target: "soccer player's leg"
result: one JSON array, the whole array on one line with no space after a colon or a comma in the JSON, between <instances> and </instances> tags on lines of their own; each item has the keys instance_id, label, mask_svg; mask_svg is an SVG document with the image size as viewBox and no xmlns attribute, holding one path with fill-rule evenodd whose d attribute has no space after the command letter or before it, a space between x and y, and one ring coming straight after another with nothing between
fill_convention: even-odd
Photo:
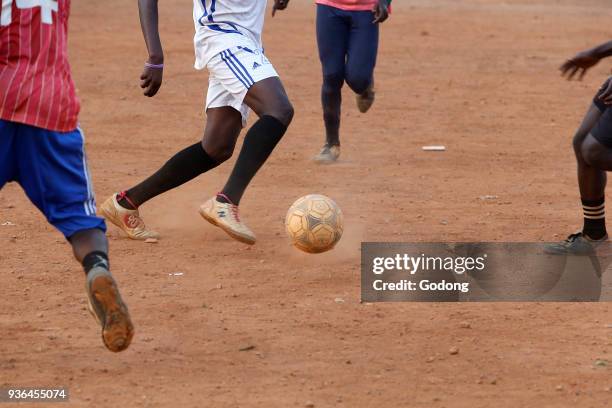
<instances>
[{"instance_id":1,"label":"soccer player's leg","mask_svg":"<svg viewBox=\"0 0 612 408\"><path fill-rule=\"evenodd\" d=\"M363 113L367 112L371 107L375 101L374 78L374 71L377 59L379 40L379 24L373 24L374 14L368 11L357 11L351 13L352 19L346 66L346 81L349 86L356 94L357 105L359 110Z\"/></svg>"},{"instance_id":2,"label":"soccer player's leg","mask_svg":"<svg viewBox=\"0 0 612 408\"><path fill-rule=\"evenodd\" d=\"M573 146L577 162L577 174L583 212L583 226L582 230L569 236L566 240L546 247L546 252L556 254L591 254L598 244L607 240L607 235L605 219L605 189L607 181L606 171L612 170L612 116L609 108L595 98L595 103L590 107L573 140Z\"/></svg>"},{"instance_id":3,"label":"soccer player's leg","mask_svg":"<svg viewBox=\"0 0 612 408\"><path fill-rule=\"evenodd\" d=\"M179 152L169 160L155 173L134 187L110 197L101 205L101 211L105 218L124 231L131 239L144 240L151 238L158 238L159 234L146 228L138 210L140 206L153 198L188 182L200 175L216 167L231 157L237 139L242 128L241 114L231 107L220 107L207 110L207 120L203 140L188 147Z\"/></svg>"},{"instance_id":4,"label":"soccer player's leg","mask_svg":"<svg viewBox=\"0 0 612 408\"><path fill-rule=\"evenodd\" d=\"M127 307L121 297L116 283L110 272L107 243L104 220L96 216L95 202L84 149L84 139L81 130L63 133L54 132L25 125L19 125L17 155L19 159L17 180L29 198L46 217L48 221L62 233L72 245L74 255L84 268L86 275L86 288L91 312L101 326L103 342L108 349L114 352L125 350L131 342L134 330Z\"/></svg>"},{"instance_id":5,"label":"soccer player's leg","mask_svg":"<svg viewBox=\"0 0 612 408\"><path fill-rule=\"evenodd\" d=\"M240 153L233 170L226 184L219 194L208 201L201 207L200 212L205 219L222 229L232 237L244 243L254 244L256 240L255 235L239 216L238 206L247 187L257 172L265 162L284 135L293 117L294 111L278 75L270 62L261 51L253 48L240 46L224 51L208 65L213 77L224 87L224 92L220 92L216 95L209 90L208 109L219 106L229 106L240 112L245 125L250 107L260 118L247 133Z\"/></svg>"},{"instance_id":6,"label":"soccer player's leg","mask_svg":"<svg viewBox=\"0 0 612 408\"><path fill-rule=\"evenodd\" d=\"M316 26L318 50L322 67L323 79L321 91L321 98L326 135L324 145L319 154L314 157L315 162L323 164L334 163L340 155L340 137L339 133L341 120L342 89L345 79L345 67L350 29L350 16L345 12L333 7L318 4Z\"/></svg>"},{"instance_id":7,"label":"soccer player's leg","mask_svg":"<svg viewBox=\"0 0 612 408\"><path fill-rule=\"evenodd\" d=\"M229 159L233 153L237 139L243 126L243 117L241 112L233 107L226 106L208 107L207 112L208 119L205 134L203 141L204 148L218 159L224 161ZM255 235L240 218L238 211L238 206L233 204L222 192L203 203L199 210L200 215L208 222L220 228L233 238L244 243L251 244L255 242ZM215 101L210 104L216 106Z\"/></svg>"}]
</instances>

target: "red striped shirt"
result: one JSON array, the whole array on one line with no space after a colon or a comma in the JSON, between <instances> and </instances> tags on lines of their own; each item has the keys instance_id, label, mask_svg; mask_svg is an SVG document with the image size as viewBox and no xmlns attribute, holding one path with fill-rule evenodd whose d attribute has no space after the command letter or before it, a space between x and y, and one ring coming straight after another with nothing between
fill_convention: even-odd
<instances>
[{"instance_id":1,"label":"red striped shirt","mask_svg":"<svg viewBox=\"0 0 612 408\"><path fill-rule=\"evenodd\" d=\"M80 105L76 95L67 55L67 41L70 0L0 0L2 5L0 9L0 118L9 121L22 123L54 131L65 132L74 130L77 126Z\"/></svg>"}]
</instances>

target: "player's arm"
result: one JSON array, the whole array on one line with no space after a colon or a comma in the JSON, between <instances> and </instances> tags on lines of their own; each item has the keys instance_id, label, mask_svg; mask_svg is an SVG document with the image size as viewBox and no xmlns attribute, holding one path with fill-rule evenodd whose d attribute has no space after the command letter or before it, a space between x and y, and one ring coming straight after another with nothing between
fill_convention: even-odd
<instances>
[{"instance_id":1,"label":"player's arm","mask_svg":"<svg viewBox=\"0 0 612 408\"><path fill-rule=\"evenodd\" d=\"M284 10L287 8L289 1L290 0L274 0L274 5L272 11L272 17L274 17L276 13L277 10Z\"/></svg>"},{"instance_id":2,"label":"player's arm","mask_svg":"<svg viewBox=\"0 0 612 408\"><path fill-rule=\"evenodd\" d=\"M140 77L141 81L140 87L144 89L144 95L150 97L154 96L161 87L163 76L163 68L164 56L158 26L158 0L138 0L140 21L149 56L143 72Z\"/></svg>"},{"instance_id":3,"label":"player's arm","mask_svg":"<svg viewBox=\"0 0 612 408\"><path fill-rule=\"evenodd\" d=\"M392 0L378 0L378 1L373 10L374 16L373 24L377 24L382 23L387 20L390 14L390 8Z\"/></svg>"},{"instance_id":4,"label":"player's arm","mask_svg":"<svg viewBox=\"0 0 612 408\"><path fill-rule=\"evenodd\" d=\"M582 79L588 70L597 64L602 59L612 56L612 40L596 47L581 52L572 58L566 61L560 68L562 75L569 80L573 79L578 74L578 79Z\"/></svg>"}]
</instances>

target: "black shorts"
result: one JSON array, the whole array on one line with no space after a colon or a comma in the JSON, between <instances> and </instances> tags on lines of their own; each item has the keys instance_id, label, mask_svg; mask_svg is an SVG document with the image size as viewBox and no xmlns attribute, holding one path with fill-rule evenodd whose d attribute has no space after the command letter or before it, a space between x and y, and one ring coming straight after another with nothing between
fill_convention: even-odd
<instances>
[{"instance_id":1,"label":"black shorts","mask_svg":"<svg viewBox=\"0 0 612 408\"><path fill-rule=\"evenodd\" d=\"M602 86L599 90L593 100L593 104L602 112L602 116L591 130L591 133L595 139L605 146L612 149L612 111L611 106L604 104L599 98L600 93L604 90Z\"/></svg>"}]
</instances>

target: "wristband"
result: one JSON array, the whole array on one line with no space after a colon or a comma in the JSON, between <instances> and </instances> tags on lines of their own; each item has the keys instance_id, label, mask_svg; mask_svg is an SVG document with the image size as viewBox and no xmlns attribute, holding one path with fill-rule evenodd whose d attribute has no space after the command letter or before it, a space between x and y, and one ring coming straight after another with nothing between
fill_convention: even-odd
<instances>
[{"instance_id":1,"label":"wristband","mask_svg":"<svg viewBox=\"0 0 612 408\"><path fill-rule=\"evenodd\" d=\"M147 62L144 63L145 67L155 69L162 69L164 68L164 64L154 64Z\"/></svg>"}]
</instances>

